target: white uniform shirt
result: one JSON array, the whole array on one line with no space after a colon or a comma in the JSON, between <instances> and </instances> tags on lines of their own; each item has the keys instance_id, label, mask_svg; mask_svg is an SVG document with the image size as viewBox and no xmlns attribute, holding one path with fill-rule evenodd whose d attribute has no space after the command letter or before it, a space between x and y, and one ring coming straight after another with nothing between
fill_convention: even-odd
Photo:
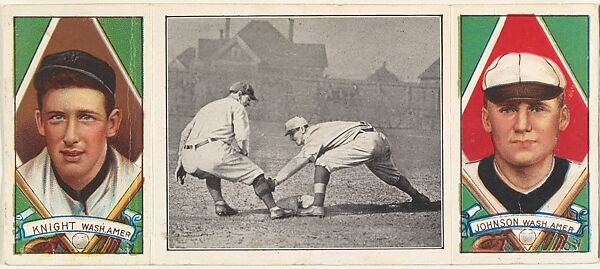
<instances>
[{"instance_id":1,"label":"white uniform shirt","mask_svg":"<svg viewBox=\"0 0 600 269\"><path fill-rule=\"evenodd\" d=\"M321 155L327 151L338 147L353 141L359 131L367 126L366 124L359 122L332 121L334 122L326 122L313 125L308 127L304 136L304 144L298 156L303 156L308 158L313 162Z\"/></svg>"},{"instance_id":2,"label":"white uniform shirt","mask_svg":"<svg viewBox=\"0 0 600 269\"><path fill-rule=\"evenodd\" d=\"M94 192L90 195L85 204L71 198L59 184L53 171L48 153L46 147L34 158L18 168L18 170L34 193L40 201L53 217L58 216L92 216L106 218L110 212L124 194L140 171L140 168L119 154L115 149L110 147L112 159L105 177L102 182Z\"/></svg>"},{"instance_id":3,"label":"white uniform shirt","mask_svg":"<svg viewBox=\"0 0 600 269\"><path fill-rule=\"evenodd\" d=\"M210 138L220 140L228 144L232 144L233 140L249 140L250 131L248 114L244 106L234 99L230 97L226 97L212 102L201 108L190 123L186 127L182 133L182 143L189 145L196 144ZM189 132L189 135L185 135Z\"/></svg>"}]
</instances>

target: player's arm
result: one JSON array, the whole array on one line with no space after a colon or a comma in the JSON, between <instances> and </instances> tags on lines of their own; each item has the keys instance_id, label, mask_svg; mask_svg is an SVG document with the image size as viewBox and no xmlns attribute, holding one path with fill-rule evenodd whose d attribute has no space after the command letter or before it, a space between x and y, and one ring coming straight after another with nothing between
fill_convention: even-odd
<instances>
[{"instance_id":1,"label":"player's arm","mask_svg":"<svg viewBox=\"0 0 600 269\"><path fill-rule=\"evenodd\" d=\"M288 179L296 173L310 162L311 158L302 152L301 152L290 160L277 174L274 179L276 186L282 183Z\"/></svg>"},{"instance_id":2,"label":"player's arm","mask_svg":"<svg viewBox=\"0 0 600 269\"><path fill-rule=\"evenodd\" d=\"M243 106L239 106L233 110L233 129L236 140L241 154L248 156L250 149L249 143L250 131L249 121L247 112Z\"/></svg>"},{"instance_id":3,"label":"player's arm","mask_svg":"<svg viewBox=\"0 0 600 269\"><path fill-rule=\"evenodd\" d=\"M180 184L184 184L184 179L186 175L186 173L182 166L181 155L183 151L183 148L186 142L190 135L196 120L195 119L195 118L187 124L183 131L182 131L178 149L178 158L176 171L176 175L177 179L180 183Z\"/></svg>"},{"instance_id":4,"label":"player's arm","mask_svg":"<svg viewBox=\"0 0 600 269\"><path fill-rule=\"evenodd\" d=\"M181 135L178 149L179 155L180 157L184 146L195 124L196 120L195 117L193 120L188 123L181 133Z\"/></svg>"}]
</instances>

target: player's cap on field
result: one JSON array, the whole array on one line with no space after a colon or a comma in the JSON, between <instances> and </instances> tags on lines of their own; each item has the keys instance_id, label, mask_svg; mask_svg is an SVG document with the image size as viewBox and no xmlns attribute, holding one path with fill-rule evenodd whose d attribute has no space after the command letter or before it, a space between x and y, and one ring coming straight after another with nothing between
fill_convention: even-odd
<instances>
[{"instance_id":1,"label":"player's cap on field","mask_svg":"<svg viewBox=\"0 0 600 269\"><path fill-rule=\"evenodd\" d=\"M290 135L292 130L301 127L308 125L308 123L306 119L302 117L296 116L292 118L285 123L285 136Z\"/></svg>"},{"instance_id":2,"label":"player's cap on field","mask_svg":"<svg viewBox=\"0 0 600 269\"><path fill-rule=\"evenodd\" d=\"M229 92L233 93L240 92L249 96L251 100L253 100L258 101L258 100L255 96L253 87L249 83L243 82L234 82L229 89Z\"/></svg>"},{"instance_id":3,"label":"player's cap on field","mask_svg":"<svg viewBox=\"0 0 600 269\"><path fill-rule=\"evenodd\" d=\"M557 97L563 92L566 84L565 78L557 64L550 59L533 54L527 53L508 53L496 58L488 68L485 73L482 87L484 91L486 98L492 102L497 103L511 99L538 100L549 100Z\"/></svg>"},{"instance_id":4,"label":"player's cap on field","mask_svg":"<svg viewBox=\"0 0 600 269\"><path fill-rule=\"evenodd\" d=\"M115 74L111 66L102 60L92 55L80 50L69 50L45 56L34 76L34 85L37 91L48 90L43 88L44 82L47 80L52 79L52 74L56 73L56 71L66 70L78 73L97 82L102 88L98 90L104 90L114 96L116 89Z\"/></svg>"}]
</instances>

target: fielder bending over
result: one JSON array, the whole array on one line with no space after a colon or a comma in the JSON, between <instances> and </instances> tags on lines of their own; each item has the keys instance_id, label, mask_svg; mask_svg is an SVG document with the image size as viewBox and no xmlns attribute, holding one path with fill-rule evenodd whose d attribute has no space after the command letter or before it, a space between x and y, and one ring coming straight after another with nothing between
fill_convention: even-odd
<instances>
[{"instance_id":1,"label":"fielder bending over","mask_svg":"<svg viewBox=\"0 0 600 269\"><path fill-rule=\"evenodd\" d=\"M364 164L379 178L388 184L394 186L410 195L413 203L429 203L430 199L416 190L404 176L400 174L391 157L391 152L389 142L384 134L376 130L369 124L365 122L345 122L341 121L327 122L309 126L307 121L301 117L294 117L285 123L285 136L290 135L290 140L302 147L301 151L283 167L272 181L273 185L279 185L290 177L310 162L315 164L314 184L314 203L309 207L298 211L298 216L317 216L321 217L325 216L324 202L327 185L332 172L340 169L352 167Z\"/></svg>"}]
</instances>

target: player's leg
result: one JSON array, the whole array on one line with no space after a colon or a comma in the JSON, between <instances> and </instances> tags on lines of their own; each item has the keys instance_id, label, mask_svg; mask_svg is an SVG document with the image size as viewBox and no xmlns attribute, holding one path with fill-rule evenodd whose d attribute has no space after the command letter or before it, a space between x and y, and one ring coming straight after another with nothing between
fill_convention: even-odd
<instances>
[{"instance_id":1,"label":"player's leg","mask_svg":"<svg viewBox=\"0 0 600 269\"><path fill-rule=\"evenodd\" d=\"M319 165L315 165L314 182L314 197L313 204L307 208L298 210L298 216L314 216L323 217L325 214L324 205L326 190L330 177L330 172L326 167Z\"/></svg>"},{"instance_id":2,"label":"player's leg","mask_svg":"<svg viewBox=\"0 0 600 269\"><path fill-rule=\"evenodd\" d=\"M209 192L214 202L215 206L215 213L220 216L226 216L238 214L238 210L231 208L227 203L224 198L222 194L221 179L215 176L211 175L206 178L206 185Z\"/></svg>"},{"instance_id":3,"label":"player's leg","mask_svg":"<svg viewBox=\"0 0 600 269\"><path fill-rule=\"evenodd\" d=\"M388 184L396 187L409 195L414 203L426 203L430 202L430 199L415 189L406 177L401 174L393 161L391 154L390 146L384 134L380 134L381 138L373 141L377 144L377 148L381 149L374 152L373 160L366 163L367 168L371 171L379 178Z\"/></svg>"},{"instance_id":4,"label":"player's leg","mask_svg":"<svg viewBox=\"0 0 600 269\"><path fill-rule=\"evenodd\" d=\"M272 193L273 189L272 187L265 178L263 173L253 180L252 185L254 189L256 195L262 200L269 210L271 219L285 218L293 215L293 211L281 208L275 203Z\"/></svg>"}]
</instances>

